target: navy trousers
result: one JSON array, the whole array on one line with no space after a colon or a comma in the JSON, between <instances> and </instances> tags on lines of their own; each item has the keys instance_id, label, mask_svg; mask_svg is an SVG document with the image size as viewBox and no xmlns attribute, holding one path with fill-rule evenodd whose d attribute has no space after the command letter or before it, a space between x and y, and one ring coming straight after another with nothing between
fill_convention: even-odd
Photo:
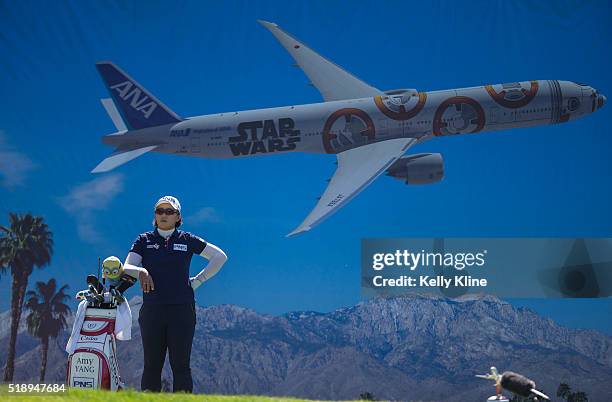
<instances>
[{"instance_id":1,"label":"navy trousers","mask_svg":"<svg viewBox=\"0 0 612 402\"><path fill-rule=\"evenodd\" d=\"M193 385L190 366L190 358L196 322L195 302L184 304L148 304L144 302L141 308L138 321L140 327L144 356L144 368L141 380L141 389L159 392L161 391L161 374L167 350L173 375L173 392L182 391L192 393Z\"/></svg>"}]
</instances>

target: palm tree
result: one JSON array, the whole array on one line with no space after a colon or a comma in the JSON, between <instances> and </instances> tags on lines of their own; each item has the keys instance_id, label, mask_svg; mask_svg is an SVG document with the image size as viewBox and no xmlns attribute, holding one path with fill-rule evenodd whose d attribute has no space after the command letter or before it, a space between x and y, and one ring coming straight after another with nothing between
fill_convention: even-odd
<instances>
[{"instance_id":1,"label":"palm tree","mask_svg":"<svg viewBox=\"0 0 612 402\"><path fill-rule=\"evenodd\" d=\"M7 360L4 372L4 382L11 382L13 378L15 354L16 338L29 276L32 272L34 267L42 267L50 262L53 247L52 234L44 222L42 217L36 217L29 214L21 215L9 212L10 227L0 226L0 272L5 273L9 268L12 277L11 296L11 321L10 338L8 347Z\"/></svg>"},{"instance_id":2,"label":"palm tree","mask_svg":"<svg viewBox=\"0 0 612 402\"><path fill-rule=\"evenodd\" d=\"M557 392L557 396L562 398L568 402L588 402L588 397L585 392L579 391L573 392L568 384L564 383L561 383L558 388Z\"/></svg>"},{"instance_id":3,"label":"palm tree","mask_svg":"<svg viewBox=\"0 0 612 402\"><path fill-rule=\"evenodd\" d=\"M561 398L565 399L563 400L568 400L568 399L572 394L571 388L568 384L564 383L561 383L558 387L556 395Z\"/></svg>"},{"instance_id":4,"label":"palm tree","mask_svg":"<svg viewBox=\"0 0 612 402\"><path fill-rule=\"evenodd\" d=\"M66 317L70 312L70 307L63 303L70 297L63 292L69 287L65 284L56 293L56 282L53 278L46 282L36 282L36 291L31 290L26 293L27 298L26 307L30 312L26 319L28 332L32 335L41 339L42 349L40 377L40 383L44 382L49 342L49 337L56 338L59 334L60 330L67 327Z\"/></svg>"},{"instance_id":5,"label":"palm tree","mask_svg":"<svg viewBox=\"0 0 612 402\"><path fill-rule=\"evenodd\" d=\"M370 401L374 401L376 400L374 396L371 392L366 392L360 393L359 398L361 400Z\"/></svg>"},{"instance_id":6,"label":"palm tree","mask_svg":"<svg viewBox=\"0 0 612 402\"><path fill-rule=\"evenodd\" d=\"M573 393L573 402L588 402L588 398L586 393L581 391Z\"/></svg>"}]
</instances>

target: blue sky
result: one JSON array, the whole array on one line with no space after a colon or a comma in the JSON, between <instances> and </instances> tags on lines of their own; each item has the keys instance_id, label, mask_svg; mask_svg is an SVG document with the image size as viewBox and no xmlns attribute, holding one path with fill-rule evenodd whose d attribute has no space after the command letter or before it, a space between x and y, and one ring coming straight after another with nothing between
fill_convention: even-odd
<instances>
[{"instance_id":1,"label":"blue sky","mask_svg":"<svg viewBox=\"0 0 612 402\"><path fill-rule=\"evenodd\" d=\"M275 314L293 310L327 311L359 302L359 239L366 237L559 236L612 237L610 135L606 125L612 116L610 105L587 118L561 125L436 139L411 149L415 152L442 152L446 165L446 178L439 184L414 188L382 176L347 206L311 232L288 240L283 236L301 222L321 194L335 167L333 155L292 154L236 160L212 160L148 154L107 174L93 175L88 172L113 150L101 144L100 137L115 130L98 99L108 96L93 64L101 59L114 61L181 116L319 102L321 97L273 37L255 19L271 20L373 86L383 89L416 88L423 91L535 79L571 80L588 83L611 97L610 61L611 7L608 2L553 1L393 2L138 2L0 2L0 198L0 222L6 223L8 211L42 214L54 233L55 246L52 264L34 274L31 282L55 277L75 292L83 287L84 275L95 272L98 256L117 255L123 259L137 234L150 229L152 204L162 195L173 194L182 201L186 229L222 247L231 258L220 273L196 292L199 305L232 303ZM592 301L521 300L515 303L533 308L565 325L596 328L612 334L612 305L608 299ZM0 310L8 309L10 292L9 276L0 277ZM192 274L200 270L205 261L194 256Z\"/></svg>"}]
</instances>

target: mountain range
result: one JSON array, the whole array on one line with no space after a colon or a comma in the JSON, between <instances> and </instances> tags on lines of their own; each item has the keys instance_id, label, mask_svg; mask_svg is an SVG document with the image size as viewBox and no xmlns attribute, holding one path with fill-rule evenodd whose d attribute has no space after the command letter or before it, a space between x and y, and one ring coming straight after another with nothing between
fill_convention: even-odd
<instances>
[{"instance_id":1,"label":"mountain range","mask_svg":"<svg viewBox=\"0 0 612 402\"><path fill-rule=\"evenodd\" d=\"M434 296L413 295L400 297L372 299L326 313L310 311L295 311L279 316L265 315L249 309L233 305L197 307L197 327L192 350L191 365L195 393L248 394L301 397L315 399L358 399L361 393L369 392L379 399L410 401L484 401L494 393L493 383L474 377L488 371L490 366L521 373L536 381L537 387L553 397L560 382L565 382L589 395L590 401L608 401L612 393L612 337L595 331L564 328L528 309L515 307L493 296L481 295L450 299ZM133 315L132 341L117 341L118 355L122 378L128 386L139 389L142 370L142 350L137 316L143 301L139 296L129 300ZM19 330L14 382L37 382L40 368L40 342L26 333L24 313ZM65 380L67 356L64 348L70 332L69 327L50 343L46 382ZM10 322L9 312L0 313L0 365L5 366ZM162 376L168 384L173 377L167 360Z\"/></svg>"}]
</instances>

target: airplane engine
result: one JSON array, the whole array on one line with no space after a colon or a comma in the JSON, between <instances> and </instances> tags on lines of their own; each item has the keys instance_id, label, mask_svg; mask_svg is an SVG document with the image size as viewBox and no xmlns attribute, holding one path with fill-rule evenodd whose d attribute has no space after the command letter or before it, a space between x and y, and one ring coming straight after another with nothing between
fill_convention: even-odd
<instances>
[{"instance_id":1,"label":"airplane engine","mask_svg":"<svg viewBox=\"0 0 612 402\"><path fill-rule=\"evenodd\" d=\"M401 180L405 180L406 184L430 184L438 182L444 178L444 165L442 155L438 153L422 153L407 156L400 158L389 167L386 172L387 175Z\"/></svg>"}]
</instances>

